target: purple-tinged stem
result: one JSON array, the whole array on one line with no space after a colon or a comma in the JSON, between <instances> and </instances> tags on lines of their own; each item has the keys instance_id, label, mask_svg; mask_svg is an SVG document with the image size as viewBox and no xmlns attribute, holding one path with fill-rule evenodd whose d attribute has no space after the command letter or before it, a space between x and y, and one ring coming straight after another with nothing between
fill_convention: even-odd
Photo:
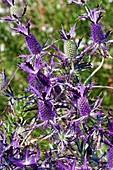
<instances>
[{"instance_id":1,"label":"purple-tinged stem","mask_svg":"<svg viewBox=\"0 0 113 170\"><path fill-rule=\"evenodd\" d=\"M95 85L97 86L92 86L92 88L101 88L112 89L113 91L113 87L107 86Z\"/></svg>"}]
</instances>

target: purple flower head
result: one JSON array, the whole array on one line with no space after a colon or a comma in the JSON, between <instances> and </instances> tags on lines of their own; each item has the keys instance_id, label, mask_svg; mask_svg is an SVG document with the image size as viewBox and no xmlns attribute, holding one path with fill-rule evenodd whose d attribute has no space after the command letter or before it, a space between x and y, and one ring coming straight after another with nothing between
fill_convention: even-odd
<instances>
[{"instance_id":1,"label":"purple flower head","mask_svg":"<svg viewBox=\"0 0 113 170\"><path fill-rule=\"evenodd\" d=\"M38 110L39 116L42 121L50 120L54 120L54 118L56 114L56 112L52 103L50 100L45 100L47 99L43 100L40 100L39 98L38 103Z\"/></svg>"},{"instance_id":2,"label":"purple flower head","mask_svg":"<svg viewBox=\"0 0 113 170\"><path fill-rule=\"evenodd\" d=\"M89 18L91 21L92 22L91 27L91 36L93 40L95 43L99 43L104 42L106 37L105 36L102 30L102 28L100 24L97 22L101 19L102 15L101 14L106 10L102 9L98 10L100 9L98 9L99 5L97 7L92 10L88 7L88 9L86 6L87 14L86 14L81 17L85 18Z\"/></svg>"},{"instance_id":3,"label":"purple flower head","mask_svg":"<svg viewBox=\"0 0 113 170\"><path fill-rule=\"evenodd\" d=\"M40 151L37 147L36 144L32 146L22 146L23 139L25 136L22 137L17 130L13 132L9 141L9 137L7 137L7 133L5 131L0 133L0 165L7 169L7 167L13 169L15 169L21 167L33 166L34 168L37 164L38 166L38 161L40 157Z\"/></svg>"},{"instance_id":4,"label":"purple flower head","mask_svg":"<svg viewBox=\"0 0 113 170\"><path fill-rule=\"evenodd\" d=\"M108 125L108 127L109 133L113 135L113 120L109 120Z\"/></svg>"},{"instance_id":5,"label":"purple flower head","mask_svg":"<svg viewBox=\"0 0 113 170\"><path fill-rule=\"evenodd\" d=\"M76 90L73 91L74 101L76 104L78 111L80 114L81 115L83 116L88 115L93 116L97 116L102 114L102 111L100 110L98 111L99 108L102 102L102 99L99 97L98 96L94 103L92 107L89 103L88 97L87 99L86 94L92 89L93 85L93 83L91 83L86 86L83 84L81 84L79 83Z\"/></svg>"},{"instance_id":6,"label":"purple flower head","mask_svg":"<svg viewBox=\"0 0 113 170\"><path fill-rule=\"evenodd\" d=\"M34 35L31 33L30 32L30 21L28 21L25 27L24 25L20 24L17 23L17 28L11 28L14 30L19 33L24 35L25 37L26 44L28 48L28 50L29 50L31 54L35 55L39 54L42 50L42 48L40 44L36 39Z\"/></svg>"},{"instance_id":7,"label":"purple flower head","mask_svg":"<svg viewBox=\"0 0 113 170\"><path fill-rule=\"evenodd\" d=\"M77 96L77 108L80 114L80 115L84 116L85 115L90 114L91 110L91 107L90 107L88 99L86 97L86 93L91 89L92 85L91 84L85 87L84 84L80 84L79 86L78 84L78 89L79 89L74 95L76 99Z\"/></svg>"},{"instance_id":8,"label":"purple flower head","mask_svg":"<svg viewBox=\"0 0 113 170\"><path fill-rule=\"evenodd\" d=\"M41 96L38 94L43 94L41 93L46 92L47 89L50 85L50 78L44 74L41 70L42 70L42 68L46 66L46 62L43 62L41 65L41 59L40 55L39 57L34 59L34 61L32 61L30 57L28 56L30 55L22 55L19 57L23 57L25 58L25 62L24 62L20 64L19 65L20 68L29 73L28 78L28 83L30 88L30 92L31 90L34 94Z\"/></svg>"},{"instance_id":9,"label":"purple flower head","mask_svg":"<svg viewBox=\"0 0 113 170\"><path fill-rule=\"evenodd\" d=\"M94 42L96 43L100 43L105 41L105 36L103 32L100 24L98 23L96 24L92 23L91 26L91 36Z\"/></svg>"},{"instance_id":10,"label":"purple flower head","mask_svg":"<svg viewBox=\"0 0 113 170\"><path fill-rule=\"evenodd\" d=\"M43 95L45 94L49 95L53 95L51 97L53 98L59 95L60 92L61 94L61 90L60 86L57 85L57 83L60 83L61 79L61 77L52 77L51 70L46 67L47 65L47 63L45 62L41 63L41 56L38 56L38 58L33 58L33 62L29 55L21 55L21 57L25 58L25 62L24 62L20 64L19 65L20 68L29 73L28 78L28 83L29 87L28 91L29 91L35 94L35 98L36 96L43 99ZM56 84L58 88L54 88L56 87ZM63 93L62 96L63 98ZM46 71L46 75L45 73Z\"/></svg>"},{"instance_id":11,"label":"purple flower head","mask_svg":"<svg viewBox=\"0 0 113 170\"><path fill-rule=\"evenodd\" d=\"M108 120L108 131L109 129L108 134L110 141L110 143L113 144L113 118L112 120Z\"/></svg>"},{"instance_id":12,"label":"purple flower head","mask_svg":"<svg viewBox=\"0 0 113 170\"><path fill-rule=\"evenodd\" d=\"M91 110L91 108L89 104L88 99L84 96L80 96L82 97L78 98L77 103L78 110L81 115L83 115L90 114Z\"/></svg>"},{"instance_id":13,"label":"purple flower head","mask_svg":"<svg viewBox=\"0 0 113 170\"><path fill-rule=\"evenodd\" d=\"M33 34L30 33L30 34L25 37L26 43L28 48L32 55L33 54L35 55L38 54L42 51L42 48L40 44L36 39Z\"/></svg>"},{"instance_id":14,"label":"purple flower head","mask_svg":"<svg viewBox=\"0 0 113 170\"><path fill-rule=\"evenodd\" d=\"M86 6L87 14L81 15L80 18L85 18L85 19L89 18L92 23L91 24L91 38L93 41L93 43L89 44L86 48L83 53L85 53L90 50L93 49L90 54L91 55L93 55L101 45L102 53L101 51L101 55L108 57L111 57L109 53L107 51L108 48L106 46L107 43L112 43L113 41L113 40L107 40L108 35L112 32L110 31L108 31L105 35L102 29L102 27L100 23L99 22L100 18L101 20L102 14L105 10L103 9L98 9L100 5L101 4L97 5L97 7L92 10L88 7L87 8Z\"/></svg>"},{"instance_id":15,"label":"purple flower head","mask_svg":"<svg viewBox=\"0 0 113 170\"><path fill-rule=\"evenodd\" d=\"M113 168L113 147L109 147L107 151L107 164L108 168L112 170Z\"/></svg>"}]
</instances>

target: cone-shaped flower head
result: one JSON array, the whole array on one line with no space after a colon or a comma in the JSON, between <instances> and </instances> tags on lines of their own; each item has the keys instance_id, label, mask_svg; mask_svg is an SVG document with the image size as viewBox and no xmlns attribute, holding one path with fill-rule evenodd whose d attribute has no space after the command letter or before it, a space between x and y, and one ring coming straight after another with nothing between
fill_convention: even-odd
<instances>
[{"instance_id":1,"label":"cone-shaped flower head","mask_svg":"<svg viewBox=\"0 0 113 170\"><path fill-rule=\"evenodd\" d=\"M77 103L78 109L80 114L83 115L90 114L91 110L91 107L90 106L87 98L83 96L82 96L78 99Z\"/></svg>"},{"instance_id":2,"label":"cone-shaped flower head","mask_svg":"<svg viewBox=\"0 0 113 170\"><path fill-rule=\"evenodd\" d=\"M113 145L113 119L111 120L109 120L108 123L108 128L109 132L108 132L110 140L110 141Z\"/></svg>"},{"instance_id":3,"label":"cone-shaped flower head","mask_svg":"<svg viewBox=\"0 0 113 170\"><path fill-rule=\"evenodd\" d=\"M31 34L29 29L30 25L30 21L28 21L26 25L27 26L25 26L21 24L17 24L17 28L14 28L12 29L24 35L25 37L26 44L28 48L28 50L29 50L31 54L35 55L39 54L42 50L42 48L40 44L36 39L34 35L32 33Z\"/></svg>"},{"instance_id":4,"label":"cone-shaped flower head","mask_svg":"<svg viewBox=\"0 0 113 170\"><path fill-rule=\"evenodd\" d=\"M95 101L93 106L91 106L88 99L86 95L92 88L93 87L93 83L91 83L86 86L84 84L80 83L79 82L75 89L72 90L73 94L73 96L72 103L75 104L79 114L83 116L88 117L90 115L95 115L93 116L101 115L102 113L101 109L100 111L99 109L102 102L102 101L103 100L98 97Z\"/></svg>"},{"instance_id":5,"label":"cone-shaped flower head","mask_svg":"<svg viewBox=\"0 0 113 170\"><path fill-rule=\"evenodd\" d=\"M102 28L99 22L97 22L101 19L102 15L101 14L106 10L102 9L98 10L100 9L98 9L99 5L97 7L92 10L91 9L86 7L87 12L88 13L84 15L83 14L84 18L89 18L90 19L92 23L91 24L91 36L93 40L93 41L97 43L97 42L100 43L104 41L105 40L105 36L102 30Z\"/></svg>"},{"instance_id":6,"label":"cone-shaped flower head","mask_svg":"<svg viewBox=\"0 0 113 170\"><path fill-rule=\"evenodd\" d=\"M107 152L107 165L109 169L110 170L112 170L113 168L113 147L109 147L108 151Z\"/></svg>"},{"instance_id":7,"label":"cone-shaped flower head","mask_svg":"<svg viewBox=\"0 0 113 170\"><path fill-rule=\"evenodd\" d=\"M34 36L34 35L30 33L31 34L29 34L25 37L26 43L28 48L31 53L36 55L36 54L40 53L42 49L41 46Z\"/></svg>"},{"instance_id":8,"label":"cone-shaped flower head","mask_svg":"<svg viewBox=\"0 0 113 170\"><path fill-rule=\"evenodd\" d=\"M21 55L21 57L25 57L26 59L26 61L20 64L19 65L20 68L29 73L28 78L28 82L30 90L31 91L35 94L38 95L44 93L42 92L46 92L46 90L50 85L50 78L47 76L41 71L44 66L45 68L46 62L41 63L41 58L39 55L38 58L34 58L36 59L32 61L29 56L30 55Z\"/></svg>"},{"instance_id":9,"label":"cone-shaped flower head","mask_svg":"<svg viewBox=\"0 0 113 170\"><path fill-rule=\"evenodd\" d=\"M77 101L77 107L80 114L80 115L84 115L82 116L89 114L90 114L91 110L91 108L89 104L89 102L85 95L86 94L85 91L85 87L86 86L82 85L80 87L80 96Z\"/></svg>"},{"instance_id":10,"label":"cone-shaped flower head","mask_svg":"<svg viewBox=\"0 0 113 170\"><path fill-rule=\"evenodd\" d=\"M97 7L92 10L88 7L86 7L87 14L84 14L79 17L81 18L90 19L91 23L91 37L93 41L94 42L89 45L88 46L85 50L85 52L90 51L88 50L93 49L91 53L89 54L92 55L97 51L98 47L100 47L101 45L102 49L102 55L105 56L110 57L110 54L105 50L109 49L106 47L106 43L112 43L113 41L113 40L108 40L106 39L110 33L112 31L108 31L105 35L102 29L102 27L100 23L99 22L100 18L101 20L102 14L105 10L106 9L98 9L100 5L101 4L97 5Z\"/></svg>"},{"instance_id":11,"label":"cone-shaped flower head","mask_svg":"<svg viewBox=\"0 0 113 170\"><path fill-rule=\"evenodd\" d=\"M98 23L96 24L92 23L91 26L91 36L94 42L98 42L99 43L104 42L105 38L105 36L103 32L100 24Z\"/></svg>"},{"instance_id":12,"label":"cone-shaped flower head","mask_svg":"<svg viewBox=\"0 0 113 170\"><path fill-rule=\"evenodd\" d=\"M87 85L86 87L84 84L78 83L77 88L77 89L73 91L73 95L74 99L73 97L74 101L73 99L73 104L76 103L76 106L79 114L83 116L88 115L90 114L91 110L91 108L88 100L86 96L86 95L88 92L92 87L92 83Z\"/></svg>"},{"instance_id":13,"label":"cone-shaped flower head","mask_svg":"<svg viewBox=\"0 0 113 170\"><path fill-rule=\"evenodd\" d=\"M108 124L108 128L110 133L113 134L113 119L109 121Z\"/></svg>"},{"instance_id":14,"label":"cone-shaped flower head","mask_svg":"<svg viewBox=\"0 0 113 170\"><path fill-rule=\"evenodd\" d=\"M38 108L39 116L42 121L51 120L53 120L55 116L56 112L55 112L53 104L48 100L38 100Z\"/></svg>"},{"instance_id":15,"label":"cone-shaped flower head","mask_svg":"<svg viewBox=\"0 0 113 170\"><path fill-rule=\"evenodd\" d=\"M65 33L67 32L62 28L60 35L61 39L62 38L64 42L64 53L65 53L67 57L71 58L75 56L76 54L76 45L73 39L75 34L75 28L76 24L74 24L71 28L69 32Z\"/></svg>"}]
</instances>

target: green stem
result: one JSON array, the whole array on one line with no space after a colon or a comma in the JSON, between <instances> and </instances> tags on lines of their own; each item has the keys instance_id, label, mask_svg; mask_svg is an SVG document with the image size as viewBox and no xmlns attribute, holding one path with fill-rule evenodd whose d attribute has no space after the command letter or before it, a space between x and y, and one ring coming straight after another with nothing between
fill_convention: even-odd
<instances>
[{"instance_id":1,"label":"green stem","mask_svg":"<svg viewBox=\"0 0 113 170\"><path fill-rule=\"evenodd\" d=\"M93 88L101 88L112 89L113 91L113 87L107 86L103 86L97 85L92 87Z\"/></svg>"},{"instance_id":2,"label":"green stem","mask_svg":"<svg viewBox=\"0 0 113 170\"><path fill-rule=\"evenodd\" d=\"M98 71L102 66L104 62L104 57L102 57L102 60L100 64L92 73L85 81L84 84L86 84L88 82L91 77L93 77L96 72L98 72Z\"/></svg>"}]
</instances>

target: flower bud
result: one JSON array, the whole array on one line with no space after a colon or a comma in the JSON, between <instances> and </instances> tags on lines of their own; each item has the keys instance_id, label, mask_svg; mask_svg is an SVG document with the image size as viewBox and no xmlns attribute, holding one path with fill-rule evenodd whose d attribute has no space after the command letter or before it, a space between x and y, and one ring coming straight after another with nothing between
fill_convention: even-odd
<instances>
[{"instance_id":1,"label":"flower bud","mask_svg":"<svg viewBox=\"0 0 113 170\"><path fill-rule=\"evenodd\" d=\"M65 40L64 43L64 53L65 53L67 57L72 58L76 55L76 45L74 41L75 40L72 40L68 39L70 40Z\"/></svg>"},{"instance_id":2,"label":"flower bud","mask_svg":"<svg viewBox=\"0 0 113 170\"><path fill-rule=\"evenodd\" d=\"M12 17L17 18L22 18L22 17L24 13L24 9L21 7L15 6L17 5L12 5L10 8L10 13Z\"/></svg>"}]
</instances>

